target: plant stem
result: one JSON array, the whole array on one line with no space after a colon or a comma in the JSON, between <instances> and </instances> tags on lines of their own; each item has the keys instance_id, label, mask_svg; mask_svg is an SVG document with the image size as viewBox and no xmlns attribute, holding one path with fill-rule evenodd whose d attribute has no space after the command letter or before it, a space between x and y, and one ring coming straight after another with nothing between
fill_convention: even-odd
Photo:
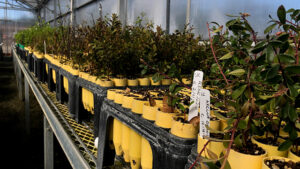
<instances>
[{"instance_id":1,"label":"plant stem","mask_svg":"<svg viewBox=\"0 0 300 169\"><path fill-rule=\"evenodd\" d=\"M226 148L226 153L224 157L224 160L220 169L224 169L229 155L234 139L235 134L239 120L240 119L237 119L234 124L233 128L231 132L231 139L229 143L227 150Z\"/></svg>"},{"instance_id":2,"label":"plant stem","mask_svg":"<svg viewBox=\"0 0 300 169\"><path fill-rule=\"evenodd\" d=\"M207 146L211 140L208 140L198 155L196 159L190 167L189 169L192 169L196 164L198 160L198 159L204 151Z\"/></svg>"},{"instance_id":3,"label":"plant stem","mask_svg":"<svg viewBox=\"0 0 300 169\"><path fill-rule=\"evenodd\" d=\"M217 59L213 46L213 44L210 31L209 27L209 23L206 23L208 31L210 43L210 46L215 60L221 73L223 77L226 82L227 86L229 83L224 73L223 72L221 67Z\"/></svg>"}]
</instances>

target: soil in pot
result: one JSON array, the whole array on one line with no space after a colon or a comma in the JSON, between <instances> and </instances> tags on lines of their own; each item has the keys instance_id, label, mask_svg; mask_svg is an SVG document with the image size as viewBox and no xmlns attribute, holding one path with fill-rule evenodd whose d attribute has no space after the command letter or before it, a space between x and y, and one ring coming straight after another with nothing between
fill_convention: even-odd
<instances>
[{"instance_id":1,"label":"soil in pot","mask_svg":"<svg viewBox=\"0 0 300 169\"><path fill-rule=\"evenodd\" d=\"M228 157L228 161L231 167L231 169L261 169L263 162L262 164L263 159L267 156L267 152L263 149L250 141L248 141L245 146L239 147L238 147L234 145L233 146Z\"/></svg>"},{"instance_id":2,"label":"soil in pot","mask_svg":"<svg viewBox=\"0 0 300 169\"><path fill-rule=\"evenodd\" d=\"M284 140L279 138L275 140L274 137L252 137L252 142L256 144L260 147L261 147L267 151L268 156L275 156L286 157L288 153L288 151L280 151L279 152L278 147L282 141Z\"/></svg>"},{"instance_id":3,"label":"soil in pot","mask_svg":"<svg viewBox=\"0 0 300 169\"><path fill-rule=\"evenodd\" d=\"M238 152L245 154L254 155L261 155L265 153L266 153L265 150L260 147L256 144L253 143L249 141L250 142L247 142L246 146L238 147L234 146L231 148Z\"/></svg>"},{"instance_id":4,"label":"soil in pot","mask_svg":"<svg viewBox=\"0 0 300 169\"><path fill-rule=\"evenodd\" d=\"M286 161L283 159L268 159L264 161L264 164L268 166L271 169L300 169L300 162L298 162L296 163L290 160L291 161Z\"/></svg>"}]
</instances>

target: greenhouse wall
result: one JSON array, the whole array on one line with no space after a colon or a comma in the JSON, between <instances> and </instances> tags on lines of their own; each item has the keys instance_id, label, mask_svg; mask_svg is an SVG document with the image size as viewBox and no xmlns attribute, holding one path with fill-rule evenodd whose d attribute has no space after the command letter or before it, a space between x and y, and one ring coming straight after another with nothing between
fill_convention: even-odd
<instances>
[{"instance_id":1,"label":"greenhouse wall","mask_svg":"<svg viewBox=\"0 0 300 169\"><path fill-rule=\"evenodd\" d=\"M24 29L33 25L37 20L36 14L32 12L27 11L9 10L3 10L0 14L0 43L3 43L2 48L4 53L8 53L12 52L10 47L12 43L14 40L14 34L20 30ZM14 4L14 2L10 1L8 1L12 4Z\"/></svg>"},{"instance_id":2,"label":"greenhouse wall","mask_svg":"<svg viewBox=\"0 0 300 169\"><path fill-rule=\"evenodd\" d=\"M170 13L169 26L170 32L174 32L176 30L183 30L186 22L187 13L190 15L190 20L189 25L193 27L195 33L200 35L204 38L208 38L206 23L214 21L223 24L232 18L226 15L239 15L240 12L250 14L249 20L254 29L259 33L259 37L263 35L263 29L268 23L269 19L268 15L276 16L276 11L279 5L285 5L286 9L293 8L300 8L300 3L296 0L290 0L286 1L282 0L263 0L265 1L255 0L251 1L247 0L190 0L191 4L190 12L187 12L187 4L188 0L170 0ZM100 3L102 7L102 16L109 16L113 13L122 14L126 19L126 24L134 24L137 18L138 17L143 15L146 22L150 21L154 23L154 25L159 25L166 29L167 23L167 0L85 0L73 0L74 6L74 19L73 23L76 25L93 25L100 15L99 9ZM55 4L61 4L56 6L56 12L57 16L63 15L69 17L58 17L61 21L60 23L66 24L70 23L71 0L50 0L46 5L46 9L41 9L46 11L46 16L44 16L45 20L53 25L55 21L54 18ZM120 2L127 2L127 6L125 6L126 12L120 12Z\"/></svg>"}]
</instances>

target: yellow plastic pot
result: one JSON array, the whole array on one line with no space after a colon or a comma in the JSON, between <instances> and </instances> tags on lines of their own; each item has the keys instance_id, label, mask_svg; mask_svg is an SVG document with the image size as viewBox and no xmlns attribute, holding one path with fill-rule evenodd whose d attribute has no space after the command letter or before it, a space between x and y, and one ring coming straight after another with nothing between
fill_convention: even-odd
<instances>
[{"instance_id":1,"label":"yellow plastic pot","mask_svg":"<svg viewBox=\"0 0 300 169\"><path fill-rule=\"evenodd\" d=\"M272 156L287 157L288 152L287 150L285 151L280 151L278 150L278 146L275 146L262 143L257 141L256 138L260 138L258 137L252 137L251 140L254 144L256 144L260 147L267 151L267 156L269 156L267 157ZM280 139L279 142L281 142Z\"/></svg>"},{"instance_id":2,"label":"yellow plastic pot","mask_svg":"<svg viewBox=\"0 0 300 169\"><path fill-rule=\"evenodd\" d=\"M149 78L139 78L138 81L139 81L139 85L142 86L149 86L150 85L150 81Z\"/></svg>"},{"instance_id":3,"label":"yellow plastic pot","mask_svg":"<svg viewBox=\"0 0 300 169\"><path fill-rule=\"evenodd\" d=\"M54 69L52 69L52 78L54 83L56 84L56 73Z\"/></svg>"},{"instance_id":4,"label":"yellow plastic pot","mask_svg":"<svg viewBox=\"0 0 300 169\"><path fill-rule=\"evenodd\" d=\"M157 106L161 106L163 103L163 99L155 98L154 99L156 104L156 108Z\"/></svg>"},{"instance_id":5,"label":"yellow plastic pot","mask_svg":"<svg viewBox=\"0 0 300 169\"><path fill-rule=\"evenodd\" d=\"M210 158L206 149L208 149L219 157L220 157L220 155L223 151L225 148L223 144L223 142L220 142L210 141L206 147L206 148L202 154L202 156L207 157L205 158ZM200 135L198 135L198 141L197 148L197 152L200 153L200 152L203 148L205 144L206 144L208 140L200 137Z\"/></svg>"},{"instance_id":6,"label":"yellow plastic pot","mask_svg":"<svg viewBox=\"0 0 300 169\"><path fill-rule=\"evenodd\" d=\"M162 79L161 84L164 85L170 85L171 83L171 79Z\"/></svg>"},{"instance_id":7,"label":"yellow plastic pot","mask_svg":"<svg viewBox=\"0 0 300 169\"><path fill-rule=\"evenodd\" d=\"M124 124L122 124L122 146L124 161L126 162L130 162L129 150L130 146L129 148L130 144L130 133L131 129L127 126Z\"/></svg>"},{"instance_id":8,"label":"yellow plastic pot","mask_svg":"<svg viewBox=\"0 0 300 169\"><path fill-rule=\"evenodd\" d=\"M156 117L156 114L158 107L154 106L152 108L152 105L151 107L149 103L145 103L143 106L143 111L142 116L143 118L151 121L155 121Z\"/></svg>"},{"instance_id":9,"label":"yellow plastic pot","mask_svg":"<svg viewBox=\"0 0 300 169\"><path fill-rule=\"evenodd\" d=\"M198 127L196 127L192 124L187 123L183 123L179 121L178 120L179 117L173 117L171 129L170 131L171 133L172 134L179 137L188 139L192 139L197 137L198 129Z\"/></svg>"},{"instance_id":10,"label":"yellow plastic pot","mask_svg":"<svg viewBox=\"0 0 300 169\"><path fill-rule=\"evenodd\" d=\"M141 143L141 163L142 169L152 169L153 167L153 156L152 149L149 142L143 137L142 136Z\"/></svg>"},{"instance_id":11,"label":"yellow plastic pot","mask_svg":"<svg viewBox=\"0 0 300 169\"><path fill-rule=\"evenodd\" d=\"M135 96L129 95L131 96L125 95L123 97L122 107L130 109L132 109L132 105L134 98L137 98L138 96L133 95Z\"/></svg>"},{"instance_id":12,"label":"yellow plastic pot","mask_svg":"<svg viewBox=\"0 0 300 169\"><path fill-rule=\"evenodd\" d=\"M115 95L114 102L118 104L122 104L123 103L123 99L124 93L120 91L116 92L115 91Z\"/></svg>"},{"instance_id":13,"label":"yellow plastic pot","mask_svg":"<svg viewBox=\"0 0 300 169\"><path fill-rule=\"evenodd\" d=\"M228 126L227 121L223 120L220 120L220 130L223 131L224 131L227 126Z\"/></svg>"},{"instance_id":14,"label":"yellow plastic pot","mask_svg":"<svg viewBox=\"0 0 300 169\"><path fill-rule=\"evenodd\" d=\"M34 51L34 53L35 57L39 59L43 59L44 58L44 54L39 52Z\"/></svg>"},{"instance_id":15,"label":"yellow plastic pot","mask_svg":"<svg viewBox=\"0 0 300 169\"><path fill-rule=\"evenodd\" d=\"M114 86L114 82L110 80L102 80L102 87L113 87Z\"/></svg>"},{"instance_id":16,"label":"yellow plastic pot","mask_svg":"<svg viewBox=\"0 0 300 169\"><path fill-rule=\"evenodd\" d=\"M84 88L82 88L82 102L85 109L93 114L94 114L94 97L92 92Z\"/></svg>"},{"instance_id":17,"label":"yellow plastic pot","mask_svg":"<svg viewBox=\"0 0 300 169\"><path fill-rule=\"evenodd\" d=\"M155 82L154 81L151 76L150 78L149 76L150 81L152 86L157 86L161 85L161 81Z\"/></svg>"},{"instance_id":18,"label":"yellow plastic pot","mask_svg":"<svg viewBox=\"0 0 300 169\"><path fill-rule=\"evenodd\" d=\"M115 93L120 90L114 89L108 89L107 92L107 99L112 100L114 100L115 96Z\"/></svg>"},{"instance_id":19,"label":"yellow plastic pot","mask_svg":"<svg viewBox=\"0 0 300 169\"><path fill-rule=\"evenodd\" d=\"M192 81L186 78L182 78L182 82L187 85L189 85L193 82Z\"/></svg>"},{"instance_id":20,"label":"yellow plastic pot","mask_svg":"<svg viewBox=\"0 0 300 169\"><path fill-rule=\"evenodd\" d=\"M86 80L89 81L90 74L89 74L85 72L81 72L80 70L79 74L79 78L80 76L81 78Z\"/></svg>"},{"instance_id":21,"label":"yellow plastic pot","mask_svg":"<svg viewBox=\"0 0 300 169\"><path fill-rule=\"evenodd\" d=\"M131 169L140 169L141 163L141 140L142 138L138 133L131 129L130 134L130 146L129 150L130 161Z\"/></svg>"},{"instance_id":22,"label":"yellow plastic pot","mask_svg":"<svg viewBox=\"0 0 300 169\"><path fill-rule=\"evenodd\" d=\"M45 66L46 74L48 74L48 64L46 62Z\"/></svg>"},{"instance_id":23,"label":"yellow plastic pot","mask_svg":"<svg viewBox=\"0 0 300 169\"><path fill-rule=\"evenodd\" d=\"M215 130L220 131L220 122L221 124L220 120L210 120L210 126L209 127Z\"/></svg>"},{"instance_id":24,"label":"yellow plastic pot","mask_svg":"<svg viewBox=\"0 0 300 169\"><path fill-rule=\"evenodd\" d=\"M173 117L177 114L173 113L166 113L159 110L157 110L156 115L155 124L160 127L164 128L168 128L167 129L172 127Z\"/></svg>"},{"instance_id":25,"label":"yellow plastic pot","mask_svg":"<svg viewBox=\"0 0 300 169\"><path fill-rule=\"evenodd\" d=\"M119 120L115 119L113 121L113 142L115 149L116 155L121 156L123 151L122 148L122 124Z\"/></svg>"},{"instance_id":26,"label":"yellow plastic pot","mask_svg":"<svg viewBox=\"0 0 300 169\"><path fill-rule=\"evenodd\" d=\"M295 154L291 151L291 148L288 152L288 158L297 162L300 162L300 157Z\"/></svg>"},{"instance_id":27,"label":"yellow plastic pot","mask_svg":"<svg viewBox=\"0 0 300 169\"><path fill-rule=\"evenodd\" d=\"M69 94L69 92L68 85L69 87L68 82L68 80L64 75L63 79L63 83L64 89L67 94Z\"/></svg>"},{"instance_id":28,"label":"yellow plastic pot","mask_svg":"<svg viewBox=\"0 0 300 169\"><path fill-rule=\"evenodd\" d=\"M131 109L133 113L140 114L144 113L143 112L143 105L146 103L148 103L147 99L146 101L144 100L139 100L138 98L134 98L132 102L132 109Z\"/></svg>"},{"instance_id":29,"label":"yellow plastic pot","mask_svg":"<svg viewBox=\"0 0 300 169\"><path fill-rule=\"evenodd\" d=\"M128 86L138 86L139 84L139 83L138 79L129 79L127 80Z\"/></svg>"},{"instance_id":30,"label":"yellow plastic pot","mask_svg":"<svg viewBox=\"0 0 300 169\"><path fill-rule=\"evenodd\" d=\"M231 169L261 169L262 167L262 162L265 157L267 157L267 153L260 155L252 155L240 153L232 149L231 149L228 157L228 161L231 167Z\"/></svg>"},{"instance_id":31,"label":"yellow plastic pot","mask_svg":"<svg viewBox=\"0 0 300 169\"><path fill-rule=\"evenodd\" d=\"M114 85L117 87L123 87L127 86L127 78L113 78Z\"/></svg>"},{"instance_id":32,"label":"yellow plastic pot","mask_svg":"<svg viewBox=\"0 0 300 169\"><path fill-rule=\"evenodd\" d=\"M296 161L287 158L281 157L273 156L271 157L265 157L262 162L262 169L270 169L265 163L266 160L275 160L273 159L280 160L284 160L286 162L290 161L294 162Z\"/></svg>"},{"instance_id":33,"label":"yellow plastic pot","mask_svg":"<svg viewBox=\"0 0 300 169\"><path fill-rule=\"evenodd\" d=\"M79 70L78 69L74 69L72 66L65 64L66 65L62 65L62 68L66 71L75 76L79 75Z\"/></svg>"}]
</instances>

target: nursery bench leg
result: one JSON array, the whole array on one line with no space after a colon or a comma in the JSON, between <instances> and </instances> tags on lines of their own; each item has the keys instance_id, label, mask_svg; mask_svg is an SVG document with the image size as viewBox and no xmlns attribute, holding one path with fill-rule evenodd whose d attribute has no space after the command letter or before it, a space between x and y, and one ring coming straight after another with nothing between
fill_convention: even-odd
<instances>
[{"instance_id":1,"label":"nursery bench leg","mask_svg":"<svg viewBox=\"0 0 300 169\"><path fill-rule=\"evenodd\" d=\"M44 117L44 169L53 169L54 167L53 143L53 132L45 116Z\"/></svg>"},{"instance_id":2,"label":"nursery bench leg","mask_svg":"<svg viewBox=\"0 0 300 169\"><path fill-rule=\"evenodd\" d=\"M29 92L29 88L28 81L26 80L24 80L25 90L25 123L26 133L29 134L30 134L30 107Z\"/></svg>"},{"instance_id":3,"label":"nursery bench leg","mask_svg":"<svg viewBox=\"0 0 300 169\"><path fill-rule=\"evenodd\" d=\"M17 79L18 83L17 81L18 85L18 91L19 99L22 100L24 99L23 90L24 90L23 85L23 83L24 75L23 75L20 67L17 67L17 72L18 70L17 75L17 77L18 81Z\"/></svg>"}]
</instances>

